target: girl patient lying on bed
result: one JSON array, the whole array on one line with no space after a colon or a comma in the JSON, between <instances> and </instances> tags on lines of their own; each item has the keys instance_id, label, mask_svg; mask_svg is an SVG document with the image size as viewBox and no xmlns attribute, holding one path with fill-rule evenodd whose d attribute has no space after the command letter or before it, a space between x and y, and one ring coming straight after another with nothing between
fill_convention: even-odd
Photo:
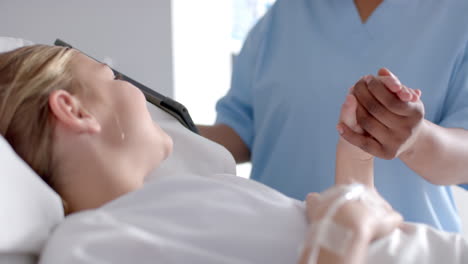
<instances>
[{"instance_id":1,"label":"girl patient lying on bed","mask_svg":"<svg viewBox=\"0 0 468 264\"><path fill-rule=\"evenodd\" d=\"M459 236L443 233L421 225L400 224L402 218L373 190L372 157L340 139L337 145L336 185L322 194L309 194L307 204L287 197L259 183L230 175L199 175L195 173L168 177L162 176L143 185L144 178L171 154L172 140L150 117L143 94L129 83L119 80L107 66L99 63L74 50L58 47L35 45L0 55L0 132L10 143L16 151L63 199L68 216L53 234L41 257L41 263L188 263L299 263L375 263L461 263L467 260L468 247ZM354 118L356 102L354 97L348 96L342 108L340 120L358 131Z\"/></svg>"}]
</instances>

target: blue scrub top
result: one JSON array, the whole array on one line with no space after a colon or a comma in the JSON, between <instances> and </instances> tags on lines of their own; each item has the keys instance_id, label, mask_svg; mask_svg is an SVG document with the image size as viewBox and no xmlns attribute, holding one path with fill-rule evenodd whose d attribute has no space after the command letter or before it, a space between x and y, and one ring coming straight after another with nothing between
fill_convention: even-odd
<instances>
[{"instance_id":1,"label":"blue scrub top","mask_svg":"<svg viewBox=\"0 0 468 264\"><path fill-rule=\"evenodd\" d=\"M363 75L376 74L379 68L386 67L392 71L409 87L422 90L427 119L442 126L468 128L468 74L467 51L468 29L468 1L444 0L385 0L365 23L361 23L353 0L278 0L261 21L252 29L234 66L231 89L217 104L217 123L227 124L238 133L252 151L252 178L298 199L304 199L306 194L313 191L320 192L334 183L335 149L338 138L336 130L340 107L350 87ZM434 186L410 170L399 160L388 161L376 159L375 168L375 184L384 197L409 221L422 222L447 231L460 231L459 219L449 187Z\"/></svg>"}]
</instances>

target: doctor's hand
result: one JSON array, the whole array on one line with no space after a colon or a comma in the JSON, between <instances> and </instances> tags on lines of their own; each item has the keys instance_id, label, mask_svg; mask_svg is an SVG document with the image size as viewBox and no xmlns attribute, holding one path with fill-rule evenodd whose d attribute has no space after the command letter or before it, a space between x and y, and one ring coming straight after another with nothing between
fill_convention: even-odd
<instances>
[{"instance_id":1,"label":"doctor's hand","mask_svg":"<svg viewBox=\"0 0 468 264\"><path fill-rule=\"evenodd\" d=\"M413 144L424 127L424 105L420 99L421 91L410 89L400 83L400 82L392 73L385 69L381 69L378 76L366 76L355 84L352 90L352 94L356 97L358 104L356 113L357 123L366 132L363 134L357 133L345 125L340 132L342 137L352 144L377 157L385 159L393 159L410 150Z\"/></svg>"}]
</instances>

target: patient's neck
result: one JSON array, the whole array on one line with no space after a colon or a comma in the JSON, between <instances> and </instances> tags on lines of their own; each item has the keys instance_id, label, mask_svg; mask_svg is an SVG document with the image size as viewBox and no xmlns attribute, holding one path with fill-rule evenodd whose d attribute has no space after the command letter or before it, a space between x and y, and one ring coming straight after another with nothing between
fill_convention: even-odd
<instances>
[{"instance_id":1,"label":"patient's neck","mask_svg":"<svg viewBox=\"0 0 468 264\"><path fill-rule=\"evenodd\" d=\"M73 151L68 147L56 149L55 156L61 157L56 162L61 165L56 167L56 172L54 177L57 179L56 191L62 196L68 207L68 212L71 213L84 210L97 208L119 197L142 187L144 179L149 170L143 166L140 166L133 160L131 155L125 155L125 153L116 151L107 151L99 147L95 147L92 143L87 147L84 143L83 146L74 146Z\"/></svg>"},{"instance_id":2,"label":"patient's neck","mask_svg":"<svg viewBox=\"0 0 468 264\"><path fill-rule=\"evenodd\" d=\"M126 175L120 174L108 174L110 171L100 170L90 170L83 166L85 168L76 169L71 173L59 176L65 179L61 185L57 186L57 190L67 204L68 213L78 212L79 211L98 208L111 201L121 196L138 189L143 185L139 184L129 181L125 181Z\"/></svg>"}]
</instances>

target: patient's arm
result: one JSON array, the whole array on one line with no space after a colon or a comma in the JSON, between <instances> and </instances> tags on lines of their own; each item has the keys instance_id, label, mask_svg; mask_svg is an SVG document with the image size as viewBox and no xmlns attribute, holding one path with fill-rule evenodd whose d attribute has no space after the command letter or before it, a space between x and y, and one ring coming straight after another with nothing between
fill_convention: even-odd
<instances>
[{"instance_id":1,"label":"patient's arm","mask_svg":"<svg viewBox=\"0 0 468 264\"><path fill-rule=\"evenodd\" d=\"M335 185L358 183L364 184L370 188L374 187L373 178L373 156L356 147L340 137L337 146L336 152ZM341 109L340 116L340 121L337 127L338 131L341 131L342 122L345 124L356 132L363 133L363 131L357 123L356 119L357 99L352 95L348 95Z\"/></svg>"},{"instance_id":2,"label":"patient's arm","mask_svg":"<svg viewBox=\"0 0 468 264\"><path fill-rule=\"evenodd\" d=\"M367 248L373 236L374 228L376 220L372 216L370 211L361 203L357 201L349 202L339 209L334 218L335 221L353 232L353 236L350 242L351 244L347 251L345 256L340 256L322 247L319 253L317 263L360 263L364 260L367 253ZM335 185L344 185L358 183L364 184L373 190L373 156L356 147L340 137L336 150ZM342 122L359 134L364 132L357 124L356 118L357 100L353 95L348 95L344 103L341 108L340 117L340 124L336 127L339 131ZM308 196L307 202L309 219L313 224L325 214L320 210L327 211L330 203L333 198L329 198L327 202L320 199L319 193ZM307 255L311 252L303 252Z\"/></svg>"},{"instance_id":3,"label":"patient's arm","mask_svg":"<svg viewBox=\"0 0 468 264\"><path fill-rule=\"evenodd\" d=\"M340 137L337 147L335 181L336 185L344 185L356 183L362 184L368 187L368 191L373 198L372 199L379 206L371 206L358 200L346 202L337 212L333 218L336 223L352 231L352 237L350 241L350 245L343 256L327 250L326 248L321 247L318 255L317 263L335 264L339 263L356 264L365 262L370 242L383 236L391 232L402 222L402 218L376 191L374 187L373 174L373 156L356 147ZM332 202L341 197L328 197L320 199L320 194L313 194L308 196L307 203L308 216L311 225L318 222L329 209ZM342 123L358 133L363 133L356 120L357 99L352 95L348 95L341 109L340 116L340 121L337 128L341 135L342 129ZM311 248L305 247L301 255L300 264L304 264L308 263ZM380 213L376 214L376 209Z\"/></svg>"}]
</instances>

